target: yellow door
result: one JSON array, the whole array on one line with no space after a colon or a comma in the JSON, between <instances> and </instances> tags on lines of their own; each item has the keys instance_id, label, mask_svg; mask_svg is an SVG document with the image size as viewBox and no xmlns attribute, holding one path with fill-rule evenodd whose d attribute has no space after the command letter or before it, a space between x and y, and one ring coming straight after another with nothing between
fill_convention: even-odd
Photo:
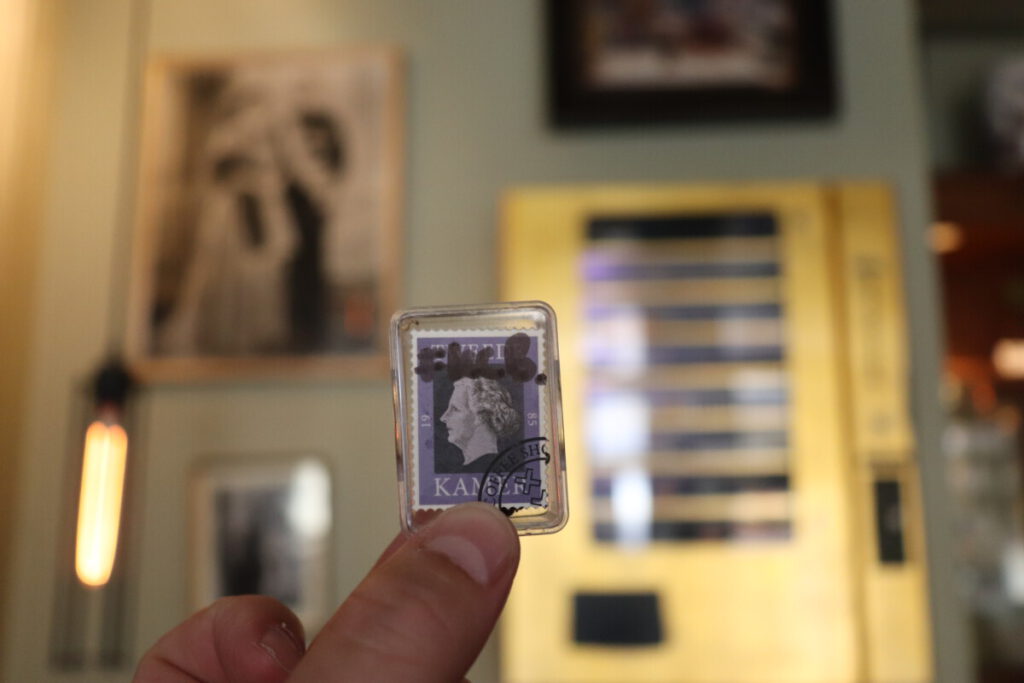
<instances>
[{"instance_id":1,"label":"yellow door","mask_svg":"<svg viewBox=\"0 0 1024 683\"><path fill-rule=\"evenodd\" d=\"M877 231L892 231L891 211L879 186L833 190L810 184L554 188L513 190L504 201L501 245L502 295L507 300L541 299L551 303L559 317L570 522L560 534L525 541L522 566L502 626L504 675L508 681L716 681L807 681L926 680L927 670L922 571L880 566L874 559L871 495L896 474L876 468L851 436L853 393L848 307L856 300L845 283L844 239L839 219L852 213L849 191L875 198ZM888 647L871 627L885 616L889 598L903 605L898 636L914 641L894 662L870 649ZM901 341L899 327L881 353L892 354ZM903 577L878 584L887 568ZM906 487L912 474L904 467L897 478ZM899 457L910 457L906 437ZM899 679L875 676L898 671Z\"/></svg>"}]
</instances>

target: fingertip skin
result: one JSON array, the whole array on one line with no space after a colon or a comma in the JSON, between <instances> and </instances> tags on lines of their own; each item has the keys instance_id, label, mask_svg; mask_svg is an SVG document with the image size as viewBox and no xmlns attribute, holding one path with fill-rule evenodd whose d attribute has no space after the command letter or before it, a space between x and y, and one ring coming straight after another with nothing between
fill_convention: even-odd
<instances>
[{"instance_id":1,"label":"fingertip skin","mask_svg":"<svg viewBox=\"0 0 1024 683\"><path fill-rule=\"evenodd\" d=\"M462 680L490 634L504 604L519 564L519 539L510 521L493 506L474 502L449 509L414 534L400 535L319 634L307 654L304 650L304 634L298 618L280 602L265 596L226 597L197 613L162 637L141 659L134 678L135 682L166 683L201 680L211 683L250 683L372 681L445 682Z\"/></svg>"},{"instance_id":2,"label":"fingertip skin","mask_svg":"<svg viewBox=\"0 0 1024 683\"><path fill-rule=\"evenodd\" d=\"M474 503L453 507L410 538L387 559L377 565L324 627L290 681L306 682L359 681L366 680L451 682L462 680L489 636L505 602L519 563L519 539L509 520L491 505Z\"/></svg>"},{"instance_id":3,"label":"fingertip skin","mask_svg":"<svg viewBox=\"0 0 1024 683\"><path fill-rule=\"evenodd\" d=\"M304 630L297 617L284 605L271 597L250 595L222 598L195 614L162 637L141 659L133 680L137 683L177 683L184 680L265 683L279 683L288 679L288 663L293 668L304 653ZM286 640L269 639L273 646L268 649L267 636L272 633L290 634Z\"/></svg>"}]
</instances>

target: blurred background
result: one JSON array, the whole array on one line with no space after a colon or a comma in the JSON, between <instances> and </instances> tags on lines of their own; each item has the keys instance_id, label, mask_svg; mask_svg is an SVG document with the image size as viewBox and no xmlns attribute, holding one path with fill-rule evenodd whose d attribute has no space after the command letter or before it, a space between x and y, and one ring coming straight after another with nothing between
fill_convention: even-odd
<instances>
[{"instance_id":1,"label":"blurred background","mask_svg":"<svg viewBox=\"0 0 1024 683\"><path fill-rule=\"evenodd\" d=\"M12 681L124 681L149 643L205 602L223 594L257 591L278 595L315 628L355 585L398 529L393 416L383 327L394 308L540 296L561 302L571 522L560 535L524 541L524 571L502 625L469 675L473 681L1006 681L1024 678L1024 518L1020 432L1024 383L1024 11L1015 0L634 1L293 0L0 0L0 680ZM646 403L604 401L639 356L641 365L676 364L642 395ZM84 558L91 513L114 561ZM92 477L124 483L123 498L89 503ZM647 317L616 325L592 310L611 303ZM190 318L183 293L154 292L169 276L198 297ZM182 318L175 344L156 343L163 319ZM586 423L621 418L623 430L587 431ZM124 352L135 385L106 362ZM87 433L106 459L90 471ZM602 444L647 435L611 453ZM666 430L673 448L655 447Z\"/></svg>"}]
</instances>

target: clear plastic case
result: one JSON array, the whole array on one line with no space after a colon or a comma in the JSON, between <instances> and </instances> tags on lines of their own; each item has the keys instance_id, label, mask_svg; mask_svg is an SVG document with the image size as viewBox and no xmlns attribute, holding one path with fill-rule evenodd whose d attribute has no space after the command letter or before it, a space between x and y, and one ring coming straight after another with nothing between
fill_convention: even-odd
<instances>
[{"instance_id":1,"label":"clear plastic case","mask_svg":"<svg viewBox=\"0 0 1024 683\"><path fill-rule=\"evenodd\" d=\"M447 508L464 502L481 501L499 506L522 534L552 533L564 527L568 514L565 483L558 345L554 310L541 301L414 309L397 312L391 320L391 354L396 422L396 441L402 525L411 532Z\"/></svg>"}]
</instances>

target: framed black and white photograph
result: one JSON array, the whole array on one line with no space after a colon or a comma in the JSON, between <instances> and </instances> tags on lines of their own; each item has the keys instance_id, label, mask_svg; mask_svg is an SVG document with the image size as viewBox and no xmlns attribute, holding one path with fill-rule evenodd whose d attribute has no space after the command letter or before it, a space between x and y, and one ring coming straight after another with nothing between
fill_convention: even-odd
<instances>
[{"instance_id":1,"label":"framed black and white photograph","mask_svg":"<svg viewBox=\"0 0 1024 683\"><path fill-rule=\"evenodd\" d=\"M384 349L387 322L395 307L400 270L399 247L402 92L400 58L390 49L362 49L224 57L166 58L154 61L148 69L142 129L138 214L127 347L131 360L145 377L168 380L290 373L367 376L387 370Z\"/></svg>"},{"instance_id":2,"label":"framed black and white photograph","mask_svg":"<svg viewBox=\"0 0 1024 683\"><path fill-rule=\"evenodd\" d=\"M311 635L324 623L332 609L330 568L332 521L330 472L324 462L315 456L283 457L226 457L201 461L193 472L190 484L191 541L190 554L190 609L197 610L224 596L254 594L269 595L281 601L298 615Z\"/></svg>"},{"instance_id":3,"label":"framed black and white photograph","mask_svg":"<svg viewBox=\"0 0 1024 683\"><path fill-rule=\"evenodd\" d=\"M836 107L829 2L822 0L548 0L549 87L551 116L554 124L562 126L830 116Z\"/></svg>"}]
</instances>

